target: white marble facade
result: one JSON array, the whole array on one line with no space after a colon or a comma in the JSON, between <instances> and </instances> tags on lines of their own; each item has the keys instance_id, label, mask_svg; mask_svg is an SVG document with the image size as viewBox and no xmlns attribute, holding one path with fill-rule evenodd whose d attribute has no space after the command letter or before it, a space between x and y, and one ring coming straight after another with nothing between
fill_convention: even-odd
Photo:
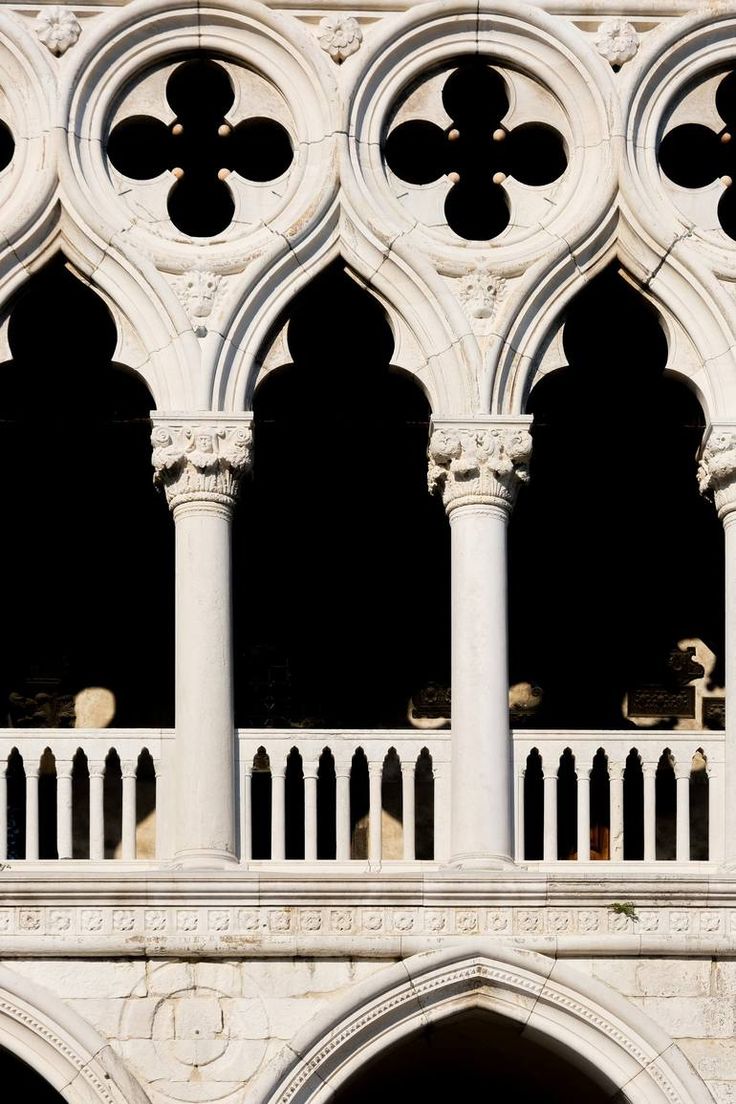
<instances>
[{"instance_id":1,"label":"white marble facade","mask_svg":"<svg viewBox=\"0 0 736 1104\"><path fill-rule=\"evenodd\" d=\"M675 128L693 123L723 129L714 105L716 85L736 67L736 2L681 0L489 0L364 0L356 5L247 0L86 2L71 6L3 3L0 12L0 118L14 137L14 154L0 174L0 305L57 253L106 301L118 329L115 359L140 375L153 395L151 460L176 530L176 731L27 731L28 763L50 746L57 759L58 861L38 861L37 774L27 771L27 855L0 868L0 1044L34 1068L72 1104L269 1104L326 1100L386 1049L429 1024L482 1010L561 1056L577 1055L611 1100L736 1103L736 723L727 714L725 732L669 733L678 794L675 862L656 862L653 777L663 738L644 762L644 862L624 863L621 770L628 744L621 732L580 736L579 762L606 742L610 760L611 861L590 866L588 770L578 770L578 861L557 861L556 777L544 774L544 860L524 862L521 778L532 746L556 762L570 735L509 731L506 638L506 528L518 488L527 479L531 440L525 402L533 383L562 363L559 337L566 306L610 262L617 262L661 316L669 348L668 372L692 386L707 417L699 480L724 523L726 547L726 686L736 683L736 244L719 222L719 203L734 182L726 173L694 188L673 182L659 167L658 147ZM254 391L280 358L279 321L292 298L337 257L385 309L394 336L396 365L417 380L430 402L429 485L444 500L452 535L452 731L275 734L233 729L230 526L239 486L252 467ZM223 168L233 214L216 234L192 236L171 220L166 200L183 171L176 166L143 181L127 175L107 156L107 139L121 121L143 115L172 126L165 81L192 54L217 59L234 89L222 134L258 115L278 123L293 151L265 182ZM387 163L386 140L413 119L451 126L439 92L457 60L479 54L502 75L510 103L493 140L532 123L556 132L565 165L534 186L501 171L492 177L508 221L487 240L462 237L447 222L445 203L460 174L440 171L433 181L407 181ZM284 773L274 766L271 861L253 861L248 810L252 756L267 741L274 765L298 742L305 760L305 860L284 860ZM336 860L316 861L316 759L327 742L336 750ZM424 746L432 752L435 792L434 860L415 860L413 765ZM709 858L691 862L688 813L690 763L700 740L710 776ZM349 761L356 745L366 750L372 799L366 859L350 859ZM400 749L404 803L403 844L389 861L381 805L381 764L390 746ZM113 745L123 763L121 859L103 861L103 759ZM135 761L145 746L157 771L156 853L144 856L136 838ZM80 745L90 759L90 860L72 860L71 759ZM308 478L330 488L317 441ZM352 338L333 317L324 337L348 345ZM574 447L583 465L590 417ZM7 731L0 734L3 757L18 743ZM0 783L0 830L5 824L5 791ZM617 318L601 340L617 342Z\"/></svg>"}]
</instances>

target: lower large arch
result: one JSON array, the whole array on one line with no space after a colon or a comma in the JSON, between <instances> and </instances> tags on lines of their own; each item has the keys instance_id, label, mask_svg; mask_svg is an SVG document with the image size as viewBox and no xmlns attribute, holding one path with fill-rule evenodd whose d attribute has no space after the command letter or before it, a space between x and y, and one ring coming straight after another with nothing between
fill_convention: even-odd
<instances>
[{"instance_id":1,"label":"lower large arch","mask_svg":"<svg viewBox=\"0 0 736 1104\"><path fill-rule=\"evenodd\" d=\"M126 1070L118 1056L97 1032L57 997L40 986L4 966L0 966L0 1046L13 1054L37 1073L70 1104L149 1104L148 1097L140 1085Z\"/></svg>"},{"instance_id":2,"label":"lower large arch","mask_svg":"<svg viewBox=\"0 0 736 1104\"><path fill-rule=\"evenodd\" d=\"M254 1099L272 1104L319 1104L340 1094L340 1089L369 1064L373 1064L390 1049L420 1032L476 1010L512 1026L524 1038L587 1072L603 1097L634 1104L705 1104L713 1098L672 1040L644 1014L610 989L560 962L532 952L500 947L489 942L471 945L465 942L440 951L418 954L388 968L353 990L319 1019L311 1022L286 1049L277 1072L258 1084Z\"/></svg>"}]
</instances>

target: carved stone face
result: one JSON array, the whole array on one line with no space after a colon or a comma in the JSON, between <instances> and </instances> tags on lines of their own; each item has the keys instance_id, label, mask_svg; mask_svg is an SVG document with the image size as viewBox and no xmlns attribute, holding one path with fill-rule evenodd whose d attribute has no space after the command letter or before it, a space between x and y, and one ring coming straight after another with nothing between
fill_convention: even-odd
<instances>
[{"instance_id":1,"label":"carved stone face","mask_svg":"<svg viewBox=\"0 0 736 1104\"><path fill-rule=\"evenodd\" d=\"M212 311L219 280L219 276L213 272L193 271L186 277L186 295L188 300L190 312L194 317L207 317Z\"/></svg>"},{"instance_id":2,"label":"carved stone face","mask_svg":"<svg viewBox=\"0 0 736 1104\"><path fill-rule=\"evenodd\" d=\"M201 432L196 435L195 441L197 450L201 452L210 453L214 452L214 446L211 434L205 432Z\"/></svg>"}]
</instances>

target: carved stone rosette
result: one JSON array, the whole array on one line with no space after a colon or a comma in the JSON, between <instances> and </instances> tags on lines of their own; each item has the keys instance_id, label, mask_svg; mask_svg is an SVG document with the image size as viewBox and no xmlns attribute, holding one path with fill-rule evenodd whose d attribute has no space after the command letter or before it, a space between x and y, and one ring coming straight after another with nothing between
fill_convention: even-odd
<instances>
[{"instance_id":1,"label":"carved stone rosette","mask_svg":"<svg viewBox=\"0 0 736 1104\"><path fill-rule=\"evenodd\" d=\"M155 484L164 488L171 510L184 503L209 502L232 508L236 500L240 478L252 465L252 421L250 416L238 417L208 414L198 418L173 419L153 416L152 457Z\"/></svg>"},{"instance_id":2,"label":"carved stone rosette","mask_svg":"<svg viewBox=\"0 0 736 1104\"><path fill-rule=\"evenodd\" d=\"M447 513L461 505L478 504L492 505L511 511L520 484L528 481L532 441L528 428L532 418L511 420L491 419L462 422L456 421L434 422L429 444L428 484L430 492L441 492Z\"/></svg>"},{"instance_id":3,"label":"carved stone rosette","mask_svg":"<svg viewBox=\"0 0 736 1104\"><path fill-rule=\"evenodd\" d=\"M698 470L698 480L701 493L712 495L720 518L722 518L736 508L736 426L725 430L716 429L712 431L702 452Z\"/></svg>"}]
</instances>

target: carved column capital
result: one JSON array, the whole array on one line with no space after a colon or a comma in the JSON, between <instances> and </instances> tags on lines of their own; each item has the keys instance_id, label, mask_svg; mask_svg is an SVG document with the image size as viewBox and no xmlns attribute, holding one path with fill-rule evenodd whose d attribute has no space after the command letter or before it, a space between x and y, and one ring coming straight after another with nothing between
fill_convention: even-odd
<instances>
[{"instance_id":1,"label":"carved column capital","mask_svg":"<svg viewBox=\"0 0 736 1104\"><path fill-rule=\"evenodd\" d=\"M701 454L698 470L698 480L701 493L712 496L720 518L724 519L736 509L736 424L712 426L707 435Z\"/></svg>"},{"instance_id":2,"label":"carved column capital","mask_svg":"<svg viewBox=\"0 0 736 1104\"><path fill-rule=\"evenodd\" d=\"M188 503L211 503L227 508L234 507L240 478L252 465L252 414L228 415L216 413L197 415L165 415L154 412L152 416L153 429L151 439L155 483L164 488L171 510Z\"/></svg>"},{"instance_id":3,"label":"carved column capital","mask_svg":"<svg viewBox=\"0 0 736 1104\"><path fill-rule=\"evenodd\" d=\"M428 451L429 460L428 481L430 492L441 492L448 513L459 506L476 504L492 505L510 512L520 484L529 481L528 467L531 454L532 440L529 430L531 417L508 418L484 416L471 420L438 420L433 422Z\"/></svg>"}]
</instances>

